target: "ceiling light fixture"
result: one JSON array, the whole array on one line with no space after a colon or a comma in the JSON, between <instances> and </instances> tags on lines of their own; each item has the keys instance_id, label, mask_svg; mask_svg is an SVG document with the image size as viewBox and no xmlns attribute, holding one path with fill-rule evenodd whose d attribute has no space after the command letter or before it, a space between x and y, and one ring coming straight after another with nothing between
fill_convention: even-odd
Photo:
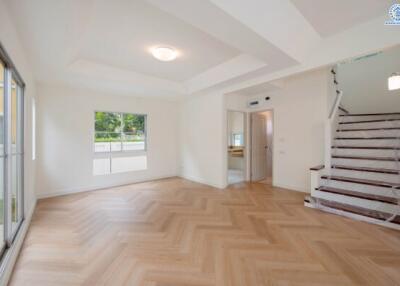
<instances>
[{"instance_id":1,"label":"ceiling light fixture","mask_svg":"<svg viewBox=\"0 0 400 286\"><path fill-rule=\"evenodd\" d=\"M178 52L174 49L170 47L160 46L161 47L156 47L151 50L152 55L157 59L161 61L165 61L165 62L174 60L177 58L178 54Z\"/></svg>"},{"instance_id":2,"label":"ceiling light fixture","mask_svg":"<svg viewBox=\"0 0 400 286\"><path fill-rule=\"evenodd\" d=\"M388 79L388 89L391 91L395 90L400 89L400 73L396 72L398 73L393 73Z\"/></svg>"}]
</instances>

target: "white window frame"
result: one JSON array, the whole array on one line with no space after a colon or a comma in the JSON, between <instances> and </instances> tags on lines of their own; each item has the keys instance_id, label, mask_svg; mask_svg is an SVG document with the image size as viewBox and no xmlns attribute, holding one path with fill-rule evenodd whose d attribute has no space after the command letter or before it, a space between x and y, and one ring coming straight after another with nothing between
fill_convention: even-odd
<instances>
[{"instance_id":1,"label":"white window frame","mask_svg":"<svg viewBox=\"0 0 400 286\"><path fill-rule=\"evenodd\" d=\"M147 150L147 114L134 113L126 112L105 111L103 111L95 110L94 113L94 118L95 118L95 114L98 112L109 113L113 113L118 114L122 116L125 114L127 114L139 116L144 116L144 149L142 150L123 150L123 144L122 146L123 141L121 139L121 150L115 151L102 151L104 152L99 151L95 152L95 137L96 133L95 126L95 119L94 119L93 134L93 153L98 154L107 153L138 153L142 154L146 152ZM122 124L120 134L122 139L123 131L123 126ZM122 119L122 123L123 125L123 121Z\"/></svg>"},{"instance_id":2,"label":"white window frame","mask_svg":"<svg viewBox=\"0 0 400 286\"><path fill-rule=\"evenodd\" d=\"M95 110L93 113L93 126L92 133L93 131L92 138L92 148L93 148L92 152L94 155L94 159L109 159L109 165L110 173L104 175L117 174L112 171L112 158L125 157L147 156L148 146L148 137L147 139L148 131L148 115L146 114L137 113L129 112L109 111ZM116 113L122 116L125 114L129 114L141 116L144 116L144 150L123 150L122 145L122 139L121 142L121 150L115 151L95 151L95 138L96 134L95 125L95 118L96 112L112 113ZM123 131L123 126L121 126L121 135L123 134L122 129ZM122 122L123 124L123 119ZM94 175L97 176L99 175Z\"/></svg>"},{"instance_id":3,"label":"white window frame","mask_svg":"<svg viewBox=\"0 0 400 286\"><path fill-rule=\"evenodd\" d=\"M12 246L17 235L25 218L24 209L25 204L24 195L24 114L25 95L24 97L25 84L13 63L0 42L0 60L4 67L3 101L4 105L3 122L3 145L4 147L3 154L0 155L3 159L3 199L4 203L3 224L4 239L5 245L0 251L0 260L3 258L8 249ZM13 224L12 219L12 197L11 193L12 183L12 169L14 166L12 162L13 157L17 157L15 161L20 163L17 166L16 175L20 180L16 181L17 190L18 208L17 212L18 216L18 221ZM11 97L12 79L16 84L16 94L17 98L16 115L17 124L16 131L16 148L13 152L12 145L11 133L12 127L11 122L12 118L11 111Z\"/></svg>"}]
</instances>

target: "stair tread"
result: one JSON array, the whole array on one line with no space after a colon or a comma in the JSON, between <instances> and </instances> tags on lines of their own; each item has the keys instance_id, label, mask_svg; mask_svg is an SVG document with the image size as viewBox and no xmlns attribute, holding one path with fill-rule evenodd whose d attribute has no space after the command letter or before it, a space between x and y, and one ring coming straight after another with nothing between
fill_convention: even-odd
<instances>
[{"instance_id":1,"label":"stair tread","mask_svg":"<svg viewBox=\"0 0 400 286\"><path fill-rule=\"evenodd\" d=\"M358 198L363 199L382 202L392 204L396 204L399 202L396 198L384 196L365 193L348 190L323 186L322 186L317 189L318 191L331 193L344 195Z\"/></svg>"},{"instance_id":2,"label":"stair tread","mask_svg":"<svg viewBox=\"0 0 400 286\"><path fill-rule=\"evenodd\" d=\"M353 114L339 115L342 116L348 116L346 117L353 116L380 116L385 115L389 116L394 115L400 115L400 113L394 112L396 113L374 113L358 114Z\"/></svg>"},{"instance_id":3,"label":"stair tread","mask_svg":"<svg viewBox=\"0 0 400 286\"><path fill-rule=\"evenodd\" d=\"M356 178L347 177L339 176L329 176L325 175L320 177L323 179L328 179L346 182L353 183L370 185L382 187L400 189L400 184L398 184L387 182L375 180L362 179Z\"/></svg>"},{"instance_id":4,"label":"stair tread","mask_svg":"<svg viewBox=\"0 0 400 286\"><path fill-rule=\"evenodd\" d=\"M324 200L322 199L312 197L312 199L314 199L318 200L321 205L327 207L347 212L372 218L380 220L385 220L393 216L391 214L379 211L368 209L360 207L342 203ZM400 217L398 214L391 222L391 223L400 224Z\"/></svg>"},{"instance_id":5,"label":"stair tread","mask_svg":"<svg viewBox=\"0 0 400 286\"><path fill-rule=\"evenodd\" d=\"M332 149L336 148L339 149L362 149L379 150L400 150L400 147L384 146L376 146L378 147L372 146L332 146Z\"/></svg>"},{"instance_id":6,"label":"stair tread","mask_svg":"<svg viewBox=\"0 0 400 286\"><path fill-rule=\"evenodd\" d=\"M366 123L372 123L379 122L396 121L400 121L400 119L377 119L375 120L365 120L355 121L351 121L339 122L339 124L349 124Z\"/></svg>"},{"instance_id":7,"label":"stair tread","mask_svg":"<svg viewBox=\"0 0 400 286\"><path fill-rule=\"evenodd\" d=\"M398 161L396 158L392 157L379 157L361 156L353 156L337 155L333 155L332 158L341 159L348 159L363 160L367 160L384 161Z\"/></svg>"},{"instance_id":8,"label":"stair tread","mask_svg":"<svg viewBox=\"0 0 400 286\"><path fill-rule=\"evenodd\" d=\"M388 127L386 128L369 128L353 129L338 129L337 132L343 132L360 131L373 131L390 130L400 130L400 127Z\"/></svg>"},{"instance_id":9,"label":"stair tread","mask_svg":"<svg viewBox=\"0 0 400 286\"><path fill-rule=\"evenodd\" d=\"M337 169L351 170L358 171L373 172L377 173L394 174L400 174L400 170L383 168L379 168L363 167L350 166L338 165L332 165L332 168Z\"/></svg>"}]
</instances>

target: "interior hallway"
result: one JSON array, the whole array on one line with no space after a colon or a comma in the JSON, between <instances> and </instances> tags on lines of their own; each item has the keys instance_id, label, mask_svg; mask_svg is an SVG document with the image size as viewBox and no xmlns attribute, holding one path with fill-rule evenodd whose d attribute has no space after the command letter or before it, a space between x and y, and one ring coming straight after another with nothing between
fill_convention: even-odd
<instances>
[{"instance_id":1,"label":"interior hallway","mask_svg":"<svg viewBox=\"0 0 400 286\"><path fill-rule=\"evenodd\" d=\"M230 184L234 184L239 183L245 181L244 172L243 170L232 169L228 169L228 183Z\"/></svg>"},{"instance_id":2,"label":"interior hallway","mask_svg":"<svg viewBox=\"0 0 400 286\"><path fill-rule=\"evenodd\" d=\"M175 285L393 285L400 285L400 237L396 231L303 207L303 193L274 188L259 183L234 185L223 191L179 178L168 179L40 200L35 211L32 222L12 278L11 285L45 286L50 285Z\"/></svg>"}]
</instances>

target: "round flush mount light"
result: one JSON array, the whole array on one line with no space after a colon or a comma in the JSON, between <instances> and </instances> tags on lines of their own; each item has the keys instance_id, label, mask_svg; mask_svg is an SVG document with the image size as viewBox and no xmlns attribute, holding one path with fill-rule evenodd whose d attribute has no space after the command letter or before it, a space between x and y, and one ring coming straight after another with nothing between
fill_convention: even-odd
<instances>
[{"instance_id":1,"label":"round flush mount light","mask_svg":"<svg viewBox=\"0 0 400 286\"><path fill-rule=\"evenodd\" d=\"M172 61L176 59L178 55L178 53L174 48L162 46L158 46L160 47L156 47L151 50L152 55L157 59L161 61L166 61L164 62Z\"/></svg>"},{"instance_id":2,"label":"round flush mount light","mask_svg":"<svg viewBox=\"0 0 400 286\"><path fill-rule=\"evenodd\" d=\"M388 79L388 89L391 91L400 89L400 73L393 73Z\"/></svg>"}]
</instances>

